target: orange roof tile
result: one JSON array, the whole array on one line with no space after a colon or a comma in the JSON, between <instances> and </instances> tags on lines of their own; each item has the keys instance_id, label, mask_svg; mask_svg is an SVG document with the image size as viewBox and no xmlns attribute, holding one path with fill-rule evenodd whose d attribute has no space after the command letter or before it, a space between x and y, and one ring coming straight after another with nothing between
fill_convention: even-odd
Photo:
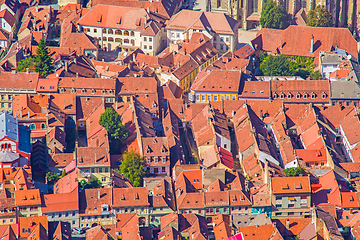
<instances>
[{"instance_id":1,"label":"orange roof tile","mask_svg":"<svg viewBox=\"0 0 360 240\"><path fill-rule=\"evenodd\" d=\"M272 192L275 194L290 193L311 193L310 181L309 177L305 176L303 177L300 176L296 177L275 177L271 178L271 182Z\"/></svg>"},{"instance_id":2,"label":"orange roof tile","mask_svg":"<svg viewBox=\"0 0 360 240\"><path fill-rule=\"evenodd\" d=\"M36 228L40 225L47 230L48 230L48 223L47 216L45 215L41 216L23 217L19 217L19 226L20 238L25 238Z\"/></svg>"},{"instance_id":3,"label":"orange roof tile","mask_svg":"<svg viewBox=\"0 0 360 240\"><path fill-rule=\"evenodd\" d=\"M79 210L78 197L78 188L75 188L72 192L68 193L49 194L45 194L44 197L44 204L42 207L42 213L50 213L66 211L77 211Z\"/></svg>"},{"instance_id":4,"label":"orange roof tile","mask_svg":"<svg viewBox=\"0 0 360 240\"><path fill-rule=\"evenodd\" d=\"M148 192L147 188L143 187L138 187L134 188L115 188L113 189L114 195L112 207L118 207L129 206L127 207L136 206L147 206L149 205L148 196Z\"/></svg>"},{"instance_id":5,"label":"orange roof tile","mask_svg":"<svg viewBox=\"0 0 360 240\"><path fill-rule=\"evenodd\" d=\"M19 206L26 206L41 205L42 203L42 202L39 189L30 189L28 190L21 190L15 191L15 197L16 205Z\"/></svg>"},{"instance_id":6,"label":"orange roof tile","mask_svg":"<svg viewBox=\"0 0 360 240\"><path fill-rule=\"evenodd\" d=\"M252 226L240 227L238 230L246 240L251 240L268 239L272 239L271 237L273 236L275 231L277 231L277 229L271 224L267 224L269 225Z\"/></svg>"}]
</instances>

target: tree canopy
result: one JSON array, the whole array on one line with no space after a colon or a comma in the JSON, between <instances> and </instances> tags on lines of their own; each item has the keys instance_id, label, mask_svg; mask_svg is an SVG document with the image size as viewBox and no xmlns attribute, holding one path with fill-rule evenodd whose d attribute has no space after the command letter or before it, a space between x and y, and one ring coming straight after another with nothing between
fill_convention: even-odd
<instances>
[{"instance_id":1,"label":"tree canopy","mask_svg":"<svg viewBox=\"0 0 360 240\"><path fill-rule=\"evenodd\" d=\"M261 12L260 23L261 27L266 28L278 29L282 29L286 28L289 24L289 19L287 14L283 7L275 2L276 1L269 0L264 4Z\"/></svg>"},{"instance_id":2,"label":"tree canopy","mask_svg":"<svg viewBox=\"0 0 360 240\"><path fill-rule=\"evenodd\" d=\"M144 168L144 163L145 165L143 158L136 152L132 149L130 151L126 150L122 156L122 158L121 163L118 170L124 177L128 178L131 183L136 187L141 186L143 177L146 176L147 172Z\"/></svg>"},{"instance_id":3,"label":"tree canopy","mask_svg":"<svg viewBox=\"0 0 360 240\"><path fill-rule=\"evenodd\" d=\"M295 176L299 176L299 175L304 173L305 172L303 168L299 167L294 167L290 168L284 169L284 172L287 177Z\"/></svg>"},{"instance_id":4,"label":"tree canopy","mask_svg":"<svg viewBox=\"0 0 360 240\"><path fill-rule=\"evenodd\" d=\"M121 121L121 117L114 109L110 107L111 108L106 108L106 110L101 115L99 120L99 124L105 128L107 130L110 143L110 150L112 154L119 154L120 152L120 148L123 143L127 138L129 136L129 132L127 131L126 126L123 125Z\"/></svg>"},{"instance_id":5,"label":"tree canopy","mask_svg":"<svg viewBox=\"0 0 360 240\"><path fill-rule=\"evenodd\" d=\"M260 65L260 69L264 76L288 76L292 75L290 71L290 66L289 62L285 56L284 55L274 56L270 55L266 57L265 57L261 64Z\"/></svg>"},{"instance_id":6,"label":"tree canopy","mask_svg":"<svg viewBox=\"0 0 360 240\"><path fill-rule=\"evenodd\" d=\"M29 69L29 72L35 72L35 63L33 58L32 57L28 57L22 60L17 63L17 72L26 72L27 69Z\"/></svg>"},{"instance_id":7,"label":"tree canopy","mask_svg":"<svg viewBox=\"0 0 360 240\"><path fill-rule=\"evenodd\" d=\"M307 26L316 27L332 27L333 25L333 19L332 14L328 12L327 8L323 5L318 5L314 10L310 10L307 16Z\"/></svg>"},{"instance_id":8,"label":"tree canopy","mask_svg":"<svg viewBox=\"0 0 360 240\"><path fill-rule=\"evenodd\" d=\"M277 55L279 56L266 55L264 52L258 55L261 62L260 65L260 70L264 76L299 76L305 79L309 77L312 79L321 79L321 73L317 70L315 70L315 65L313 64L314 58L312 57L297 56Z\"/></svg>"},{"instance_id":9,"label":"tree canopy","mask_svg":"<svg viewBox=\"0 0 360 240\"><path fill-rule=\"evenodd\" d=\"M80 184L81 189L87 189L100 188L102 187L102 183L100 182L98 178L94 177L91 177L89 181L87 181L84 179L83 179L79 182Z\"/></svg>"},{"instance_id":10,"label":"tree canopy","mask_svg":"<svg viewBox=\"0 0 360 240\"><path fill-rule=\"evenodd\" d=\"M46 175L47 184L52 185L56 183L61 177L57 174L52 172L48 172Z\"/></svg>"},{"instance_id":11,"label":"tree canopy","mask_svg":"<svg viewBox=\"0 0 360 240\"><path fill-rule=\"evenodd\" d=\"M45 42L44 38L42 38L39 43L36 51L35 60L36 65L35 66L35 71L39 73L41 77L45 77L50 74L54 72L53 61L49 53L49 51L45 43Z\"/></svg>"}]
</instances>

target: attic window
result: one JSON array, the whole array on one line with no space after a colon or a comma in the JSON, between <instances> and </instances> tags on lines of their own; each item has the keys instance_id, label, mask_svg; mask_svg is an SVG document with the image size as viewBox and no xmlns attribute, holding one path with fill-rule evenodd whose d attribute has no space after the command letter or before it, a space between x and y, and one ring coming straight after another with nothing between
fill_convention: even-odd
<instances>
[{"instance_id":1,"label":"attic window","mask_svg":"<svg viewBox=\"0 0 360 240\"><path fill-rule=\"evenodd\" d=\"M297 99L300 99L301 97L300 93L297 93L296 96Z\"/></svg>"},{"instance_id":2,"label":"attic window","mask_svg":"<svg viewBox=\"0 0 360 240\"><path fill-rule=\"evenodd\" d=\"M154 162L156 165L158 162L158 157L155 157Z\"/></svg>"},{"instance_id":3,"label":"attic window","mask_svg":"<svg viewBox=\"0 0 360 240\"><path fill-rule=\"evenodd\" d=\"M162 157L162 163L165 164L166 162L166 157Z\"/></svg>"},{"instance_id":4,"label":"attic window","mask_svg":"<svg viewBox=\"0 0 360 240\"><path fill-rule=\"evenodd\" d=\"M302 189L302 187L301 183L296 184L295 182L295 189Z\"/></svg>"},{"instance_id":5,"label":"attic window","mask_svg":"<svg viewBox=\"0 0 360 240\"><path fill-rule=\"evenodd\" d=\"M150 164L151 162L151 158L146 158L147 164Z\"/></svg>"},{"instance_id":6,"label":"attic window","mask_svg":"<svg viewBox=\"0 0 360 240\"><path fill-rule=\"evenodd\" d=\"M140 18L136 20L136 26L140 26L141 24L141 18Z\"/></svg>"},{"instance_id":7,"label":"attic window","mask_svg":"<svg viewBox=\"0 0 360 240\"><path fill-rule=\"evenodd\" d=\"M106 90L102 90L102 94L105 94L106 92Z\"/></svg>"},{"instance_id":8,"label":"attic window","mask_svg":"<svg viewBox=\"0 0 360 240\"><path fill-rule=\"evenodd\" d=\"M282 189L285 190L285 189L289 189L289 185L287 183L284 185L282 185Z\"/></svg>"},{"instance_id":9,"label":"attic window","mask_svg":"<svg viewBox=\"0 0 360 240\"><path fill-rule=\"evenodd\" d=\"M93 89L92 88L91 93L95 93L95 89Z\"/></svg>"},{"instance_id":10,"label":"attic window","mask_svg":"<svg viewBox=\"0 0 360 240\"><path fill-rule=\"evenodd\" d=\"M322 97L324 100L327 96L325 92L322 93Z\"/></svg>"},{"instance_id":11,"label":"attic window","mask_svg":"<svg viewBox=\"0 0 360 240\"><path fill-rule=\"evenodd\" d=\"M117 19L119 20L115 23L118 25L120 25L122 21L122 17L121 16Z\"/></svg>"},{"instance_id":12,"label":"attic window","mask_svg":"<svg viewBox=\"0 0 360 240\"><path fill-rule=\"evenodd\" d=\"M288 99L291 99L292 98L292 94L290 93L288 93L287 96Z\"/></svg>"},{"instance_id":13,"label":"attic window","mask_svg":"<svg viewBox=\"0 0 360 240\"><path fill-rule=\"evenodd\" d=\"M273 99L276 99L277 98L277 94L275 92L273 95Z\"/></svg>"},{"instance_id":14,"label":"attic window","mask_svg":"<svg viewBox=\"0 0 360 240\"><path fill-rule=\"evenodd\" d=\"M312 92L311 97L313 100L316 96L316 94L314 93L313 94Z\"/></svg>"},{"instance_id":15,"label":"attic window","mask_svg":"<svg viewBox=\"0 0 360 240\"><path fill-rule=\"evenodd\" d=\"M100 13L97 17L97 21L99 24L102 20L102 15Z\"/></svg>"},{"instance_id":16,"label":"attic window","mask_svg":"<svg viewBox=\"0 0 360 240\"><path fill-rule=\"evenodd\" d=\"M282 92L280 95L281 100L282 99L286 98L285 97L285 96Z\"/></svg>"},{"instance_id":17,"label":"attic window","mask_svg":"<svg viewBox=\"0 0 360 240\"><path fill-rule=\"evenodd\" d=\"M75 93L75 89L73 87L71 90L71 93Z\"/></svg>"},{"instance_id":18,"label":"attic window","mask_svg":"<svg viewBox=\"0 0 360 240\"><path fill-rule=\"evenodd\" d=\"M81 91L83 93L87 92L85 91L87 90L83 88Z\"/></svg>"},{"instance_id":19,"label":"attic window","mask_svg":"<svg viewBox=\"0 0 360 240\"><path fill-rule=\"evenodd\" d=\"M60 91L62 93L64 93L65 89L64 91L64 88L61 88Z\"/></svg>"},{"instance_id":20,"label":"attic window","mask_svg":"<svg viewBox=\"0 0 360 240\"><path fill-rule=\"evenodd\" d=\"M308 94L306 92L303 94L303 98L306 99L308 98Z\"/></svg>"}]
</instances>

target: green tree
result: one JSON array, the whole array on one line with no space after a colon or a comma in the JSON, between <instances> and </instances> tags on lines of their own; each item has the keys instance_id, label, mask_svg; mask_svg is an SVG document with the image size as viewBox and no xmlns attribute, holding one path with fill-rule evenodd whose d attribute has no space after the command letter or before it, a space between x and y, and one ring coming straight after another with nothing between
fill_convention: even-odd
<instances>
[{"instance_id":1,"label":"green tree","mask_svg":"<svg viewBox=\"0 0 360 240\"><path fill-rule=\"evenodd\" d=\"M28 68L29 70L29 72L35 72L35 63L33 58L32 57L28 57L22 60L17 63L17 72L25 72Z\"/></svg>"},{"instance_id":2,"label":"green tree","mask_svg":"<svg viewBox=\"0 0 360 240\"><path fill-rule=\"evenodd\" d=\"M57 174L52 172L48 172L46 175L47 184L52 185L56 183L61 177Z\"/></svg>"},{"instance_id":3,"label":"green tree","mask_svg":"<svg viewBox=\"0 0 360 240\"><path fill-rule=\"evenodd\" d=\"M290 76L293 74L290 70L290 64L288 59L283 55L281 55L275 56L270 55L266 57L265 58L260 65L260 69L264 76Z\"/></svg>"},{"instance_id":4,"label":"green tree","mask_svg":"<svg viewBox=\"0 0 360 240\"><path fill-rule=\"evenodd\" d=\"M314 10L310 10L307 16L307 26L316 27L332 27L333 25L333 19L332 14L328 12L327 8L323 5L318 5Z\"/></svg>"},{"instance_id":5,"label":"green tree","mask_svg":"<svg viewBox=\"0 0 360 240\"><path fill-rule=\"evenodd\" d=\"M289 19L287 14L283 7L275 2L276 1L268 0L263 6L261 13L260 22L261 27L265 28L282 29L286 28L289 24Z\"/></svg>"},{"instance_id":6,"label":"green tree","mask_svg":"<svg viewBox=\"0 0 360 240\"><path fill-rule=\"evenodd\" d=\"M295 176L299 176L299 175L304 173L305 172L303 168L299 167L294 167L290 168L284 169L284 172L287 177Z\"/></svg>"},{"instance_id":7,"label":"green tree","mask_svg":"<svg viewBox=\"0 0 360 240\"><path fill-rule=\"evenodd\" d=\"M66 170L64 169L60 177L60 178L64 178L62 177L66 176Z\"/></svg>"},{"instance_id":8,"label":"green tree","mask_svg":"<svg viewBox=\"0 0 360 240\"><path fill-rule=\"evenodd\" d=\"M112 108L107 108L104 113L102 113L99 120L99 124L105 128L107 130L110 144L110 152L113 154L119 154L120 152L120 147L127 138L129 136L129 132L127 131L126 126L122 124L121 120L121 116Z\"/></svg>"},{"instance_id":9,"label":"green tree","mask_svg":"<svg viewBox=\"0 0 360 240\"><path fill-rule=\"evenodd\" d=\"M35 71L39 73L41 77L45 77L50 74L54 72L53 61L49 53L49 51L45 43L45 42L44 38L42 38L39 43L36 51L35 60L36 65L35 66Z\"/></svg>"},{"instance_id":10,"label":"green tree","mask_svg":"<svg viewBox=\"0 0 360 240\"><path fill-rule=\"evenodd\" d=\"M102 187L102 183L100 182L98 178L94 177L93 177L88 181L87 181L84 179L83 179L79 182L80 184L80 188L83 189L89 189L100 188Z\"/></svg>"},{"instance_id":11,"label":"green tree","mask_svg":"<svg viewBox=\"0 0 360 240\"><path fill-rule=\"evenodd\" d=\"M132 149L129 151L125 151L125 152L122 156L121 165L120 163L119 170L118 170L124 177L128 178L131 183L136 187L142 185L142 180L144 176L146 176L147 172L144 168L144 161L142 157Z\"/></svg>"}]
</instances>

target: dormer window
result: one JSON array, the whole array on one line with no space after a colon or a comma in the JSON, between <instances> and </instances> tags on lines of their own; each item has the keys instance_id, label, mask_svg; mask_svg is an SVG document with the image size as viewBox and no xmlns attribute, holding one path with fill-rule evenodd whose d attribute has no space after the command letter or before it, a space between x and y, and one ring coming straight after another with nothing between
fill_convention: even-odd
<instances>
[{"instance_id":1,"label":"dormer window","mask_svg":"<svg viewBox=\"0 0 360 240\"><path fill-rule=\"evenodd\" d=\"M96 92L94 88L93 90L92 88L91 93L95 93Z\"/></svg>"},{"instance_id":2,"label":"dormer window","mask_svg":"<svg viewBox=\"0 0 360 240\"><path fill-rule=\"evenodd\" d=\"M324 99L328 96L327 95L324 91L322 94L322 99Z\"/></svg>"},{"instance_id":3,"label":"dormer window","mask_svg":"<svg viewBox=\"0 0 360 240\"><path fill-rule=\"evenodd\" d=\"M301 97L300 93L297 93L296 96L297 99L300 99Z\"/></svg>"},{"instance_id":4,"label":"dormer window","mask_svg":"<svg viewBox=\"0 0 360 240\"><path fill-rule=\"evenodd\" d=\"M83 88L81 91L81 93L85 93L87 91Z\"/></svg>"},{"instance_id":5,"label":"dormer window","mask_svg":"<svg viewBox=\"0 0 360 240\"><path fill-rule=\"evenodd\" d=\"M156 165L158 162L158 157L155 157L154 162Z\"/></svg>"},{"instance_id":6,"label":"dormer window","mask_svg":"<svg viewBox=\"0 0 360 240\"><path fill-rule=\"evenodd\" d=\"M75 89L73 87L71 90L71 93L75 93Z\"/></svg>"},{"instance_id":7,"label":"dormer window","mask_svg":"<svg viewBox=\"0 0 360 240\"><path fill-rule=\"evenodd\" d=\"M153 103L152 107L155 108L156 108L156 103Z\"/></svg>"},{"instance_id":8,"label":"dormer window","mask_svg":"<svg viewBox=\"0 0 360 240\"><path fill-rule=\"evenodd\" d=\"M106 90L102 90L102 94L105 94L106 92Z\"/></svg>"},{"instance_id":9,"label":"dormer window","mask_svg":"<svg viewBox=\"0 0 360 240\"><path fill-rule=\"evenodd\" d=\"M280 95L280 99L284 99L285 98L285 94L281 93Z\"/></svg>"},{"instance_id":10,"label":"dormer window","mask_svg":"<svg viewBox=\"0 0 360 240\"><path fill-rule=\"evenodd\" d=\"M165 164L166 162L166 157L162 157L162 163Z\"/></svg>"},{"instance_id":11,"label":"dormer window","mask_svg":"<svg viewBox=\"0 0 360 240\"><path fill-rule=\"evenodd\" d=\"M287 96L288 99L291 99L292 98L292 94L290 93L288 93Z\"/></svg>"},{"instance_id":12,"label":"dormer window","mask_svg":"<svg viewBox=\"0 0 360 240\"><path fill-rule=\"evenodd\" d=\"M276 99L277 98L277 94L275 92L273 95L273 99Z\"/></svg>"},{"instance_id":13,"label":"dormer window","mask_svg":"<svg viewBox=\"0 0 360 240\"><path fill-rule=\"evenodd\" d=\"M306 92L303 94L303 98L306 99L308 98L308 94Z\"/></svg>"},{"instance_id":14,"label":"dormer window","mask_svg":"<svg viewBox=\"0 0 360 240\"><path fill-rule=\"evenodd\" d=\"M312 99L315 99L316 95L315 93L312 93L311 96Z\"/></svg>"},{"instance_id":15,"label":"dormer window","mask_svg":"<svg viewBox=\"0 0 360 240\"><path fill-rule=\"evenodd\" d=\"M151 158L149 157L150 158L146 158L147 164L150 164L151 162Z\"/></svg>"},{"instance_id":16,"label":"dormer window","mask_svg":"<svg viewBox=\"0 0 360 240\"><path fill-rule=\"evenodd\" d=\"M166 152L166 148L163 146L161 150L162 153L165 153Z\"/></svg>"},{"instance_id":17,"label":"dormer window","mask_svg":"<svg viewBox=\"0 0 360 240\"><path fill-rule=\"evenodd\" d=\"M64 91L64 88L61 88L60 91L62 93L64 93L65 89Z\"/></svg>"}]
</instances>

